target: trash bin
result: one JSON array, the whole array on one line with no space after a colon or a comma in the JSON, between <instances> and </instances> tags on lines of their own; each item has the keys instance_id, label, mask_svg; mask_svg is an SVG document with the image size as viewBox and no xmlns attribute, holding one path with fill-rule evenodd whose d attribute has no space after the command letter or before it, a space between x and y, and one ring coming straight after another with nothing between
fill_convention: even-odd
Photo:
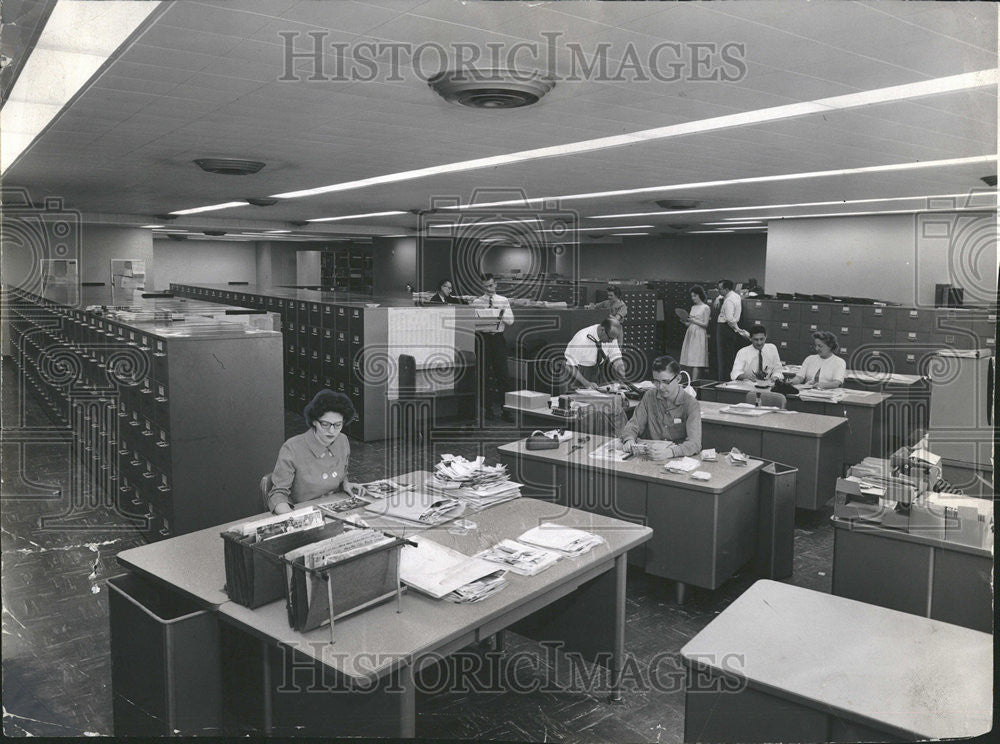
<instances>
[{"instance_id":1,"label":"trash bin","mask_svg":"<svg viewBox=\"0 0 1000 744\"><path fill-rule=\"evenodd\" d=\"M793 572L795 503L797 468L775 462L766 465L760 470L759 490L758 537L754 565L755 573L767 579L780 579L790 577Z\"/></svg>"},{"instance_id":2,"label":"trash bin","mask_svg":"<svg viewBox=\"0 0 1000 744\"><path fill-rule=\"evenodd\" d=\"M179 594L160 587L131 573L108 579L114 727L115 736L189 735L193 734L218 735L222 733L222 693L217 620L212 612Z\"/></svg>"}]
</instances>

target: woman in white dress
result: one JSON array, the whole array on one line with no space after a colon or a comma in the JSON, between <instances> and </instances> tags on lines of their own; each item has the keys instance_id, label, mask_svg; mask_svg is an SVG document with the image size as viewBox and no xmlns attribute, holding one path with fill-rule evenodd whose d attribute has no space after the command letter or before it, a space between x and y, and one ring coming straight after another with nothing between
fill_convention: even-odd
<instances>
[{"instance_id":1,"label":"woman in white dress","mask_svg":"<svg viewBox=\"0 0 1000 744\"><path fill-rule=\"evenodd\" d=\"M708 366L708 344L707 329L710 321L711 307L707 304L705 290L701 286L697 285L691 288L689 292L692 300L692 307L688 316L683 322L687 325L687 329L680 354L680 363L688 372L692 380L697 380Z\"/></svg>"}]
</instances>

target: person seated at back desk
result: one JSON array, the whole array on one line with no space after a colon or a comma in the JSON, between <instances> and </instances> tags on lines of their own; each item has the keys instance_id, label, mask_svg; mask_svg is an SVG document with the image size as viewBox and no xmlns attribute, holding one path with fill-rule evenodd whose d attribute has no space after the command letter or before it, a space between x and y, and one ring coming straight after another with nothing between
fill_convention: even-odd
<instances>
[{"instance_id":1,"label":"person seated at back desk","mask_svg":"<svg viewBox=\"0 0 1000 744\"><path fill-rule=\"evenodd\" d=\"M450 279L443 279L438 284L437 290L428 301L429 304L467 304L464 300L452 294L453 286Z\"/></svg>"},{"instance_id":2,"label":"person seated at back desk","mask_svg":"<svg viewBox=\"0 0 1000 744\"><path fill-rule=\"evenodd\" d=\"M598 375L605 361L610 367L611 376L621 380L625 380L625 372L618 340L622 335L622 325L614 318L608 318L600 323L586 327L577 332L567 345L564 354L569 387L593 389L597 387Z\"/></svg>"},{"instance_id":3,"label":"person seated at back desk","mask_svg":"<svg viewBox=\"0 0 1000 744\"><path fill-rule=\"evenodd\" d=\"M291 437L281 446L272 475L272 485L268 495L268 506L274 514L286 513L301 504L338 491L344 491L348 496L360 493L360 487L350 482L347 473L351 447L342 429L355 417L355 409L350 399L345 394L324 389L317 393L304 410L304 416L309 427L304 433Z\"/></svg>"},{"instance_id":4,"label":"person seated at back desk","mask_svg":"<svg viewBox=\"0 0 1000 744\"><path fill-rule=\"evenodd\" d=\"M812 334L815 349L817 353L809 356L803 361L800 373L792 378L790 382L795 385L828 389L841 387L844 382L847 367L844 359L834 354L839 347L838 337L833 333L828 331L817 331Z\"/></svg>"},{"instance_id":5,"label":"person seated at back desk","mask_svg":"<svg viewBox=\"0 0 1000 744\"><path fill-rule=\"evenodd\" d=\"M620 298L617 287L609 286L606 289L607 297L604 301L594 304L588 306L587 308L608 310L608 317L623 322L628 312L627 304Z\"/></svg>"},{"instance_id":6,"label":"person seated at back desk","mask_svg":"<svg viewBox=\"0 0 1000 744\"><path fill-rule=\"evenodd\" d=\"M654 360L652 367L652 380L656 389L646 391L629 421L622 430L621 436L624 451L635 454L644 454L654 460L665 460L670 458L695 455L700 452L702 427L700 405L696 398L688 394L680 383L680 366L672 357L662 356Z\"/></svg>"},{"instance_id":7,"label":"person seated at back desk","mask_svg":"<svg viewBox=\"0 0 1000 744\"><path fill-rule=\"evenodd\" d=\"M751 344L740 349L737 353L731 372L731 379L735 381L740 380L783 380L783 366L776 346L766 342L767 337L766 328L760 324L754 324L750 330L750 338Z\"/></svg>"}]
</instances>

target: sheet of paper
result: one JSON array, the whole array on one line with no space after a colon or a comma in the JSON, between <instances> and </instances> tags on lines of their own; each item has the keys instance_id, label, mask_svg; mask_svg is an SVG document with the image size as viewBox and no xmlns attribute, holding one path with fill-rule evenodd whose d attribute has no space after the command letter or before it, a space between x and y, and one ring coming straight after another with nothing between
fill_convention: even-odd
<instances>
[{"instance_id":1,"label":"sheet of paper","mask_svg":"<svg viewBox=\"0 0 1000 744\"><path fill-rule=\"evenodd\" d=\"M465 555L422 536L411 536L410 539L417 543L419 547L403 546L400 562L400 579L408 585L436 598L440 598L464 585L482 578L497 571L497 564Z\"/></svg>"}]
</instances>

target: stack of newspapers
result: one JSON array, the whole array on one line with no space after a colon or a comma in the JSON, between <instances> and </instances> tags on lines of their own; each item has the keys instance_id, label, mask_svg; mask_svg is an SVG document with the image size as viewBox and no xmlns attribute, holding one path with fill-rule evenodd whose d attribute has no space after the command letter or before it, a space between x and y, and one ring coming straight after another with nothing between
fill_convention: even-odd
<instances>
[{"instance_id":1,"label":"stack of newspapers","mask_svg":"<svg viewBox=\"0 0 1000 744\"><path fill-rule=\"evenodd\" d=\"M468 556L423 536L412 536L411 543L403 548L400 564L400 578L402 582L415 589L434 598L460 603L476 602L488 598L507 585L503 568L474 556Z\"/></svg>"},{"instance_id":2,"label":"stack of newspapers","mask_svg":"<svg viewBox=\"0 0 1000 744\"><path fill-rule=\"evenodd\" d=\"M432 491L463 501L471 510L476 511L492 505L520 497L520 489L523 484L511 481L505 465L485 465L485 457L479 456L472 462L463 457L445 454L435 468L434 474L426 482L426 487Z\"/></svg>"},{"instance_id":3,"label":"stack of newspapers","mask_svg":"<svg viewBox=\"0 0 1000 744\"><path fill-rule=\"evenodd\" d=\"M540 547L555 552L560 555L570 557L575 557L585 554L595 547L604 543L603 537L584 531L547 522L525 532L517 538L518 542Z\"/></svg>"},{"instance_id":4,"label":"stack of newspapers","mask_svg":"<svg viewBox=\"0 0 1000 744\"><path fill-rule=\"evenodd\" d=\"M559 561L561 557L559 553L518 541L509 539L503 539L493 547L478 553L475 557L494 563L500 564L509 570L520 575L533 576Z\"/></svg>"}]
</instances>

